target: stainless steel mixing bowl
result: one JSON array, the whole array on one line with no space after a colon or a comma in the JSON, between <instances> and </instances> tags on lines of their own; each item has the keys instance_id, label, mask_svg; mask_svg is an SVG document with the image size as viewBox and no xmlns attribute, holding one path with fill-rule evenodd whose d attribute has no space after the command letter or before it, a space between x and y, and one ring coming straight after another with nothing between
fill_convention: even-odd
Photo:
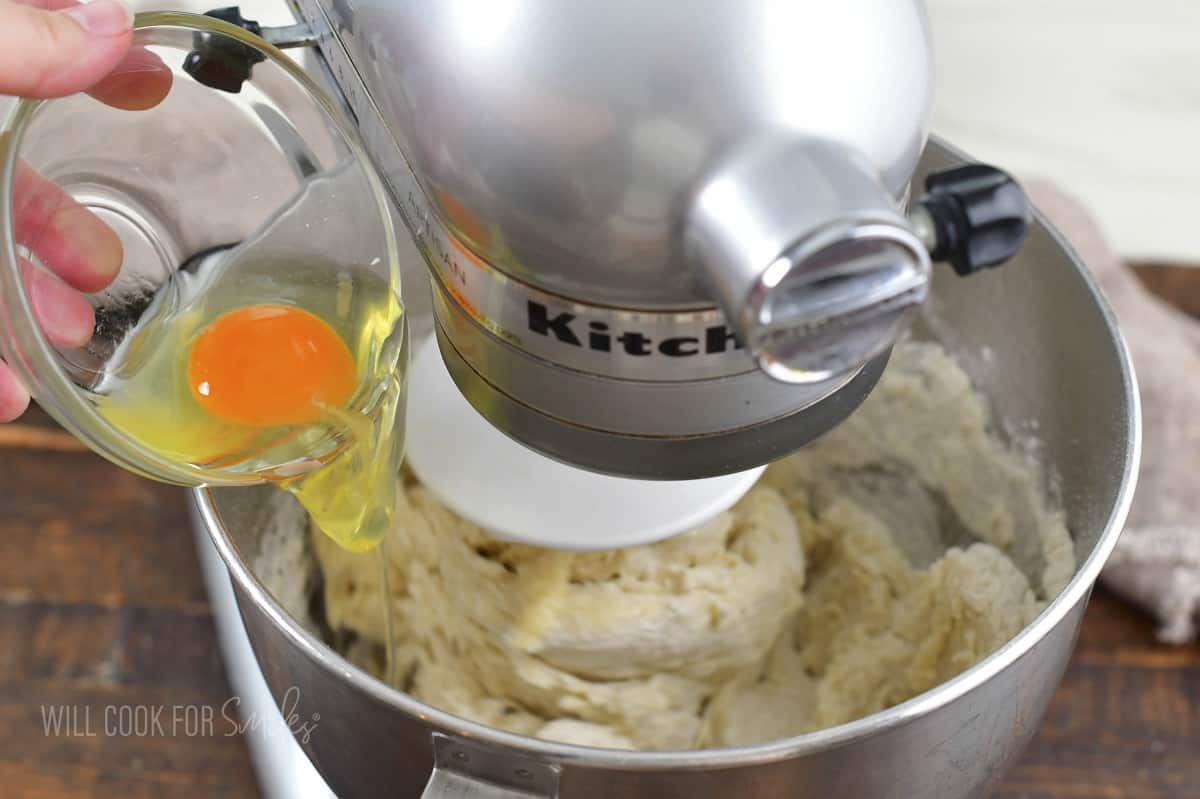
<instances>
[{"instance_id":1,"label":"stainless steel mixing bowl","mask_svg":"<svg viewBox=\"0 0 1200 799\"><path fill-rule=\"evenodd\" d=\"M305 713L320 712L320 726L300 743L339 798L562 796L567 799L610 797L836 797L840 799L959 799L986 795L1030 740L1066 666L1093 585L1120 532L1131 500L1139 458L1140 418L1133 370L1113 317L1084 266L1040 218L1022 254L1006 266L963 282L946 269L935 277L930 329L964 360L978 387L989 397L998 418L1034 431L1075 540L1078 568L1072 581L1035 621L999 651L947 683L891 709L836 728L754 747L673 753L635 753L553 744L502 732L453 717L389 688L351 665L285 612L263 583L257 558L274 504L267 488L195 491L198 515L229 569L250 640L277 701L292 687L299 688ZM922 173L955 165L961 158L935 141L923 156Z\"/></svg>"}]
</instances>

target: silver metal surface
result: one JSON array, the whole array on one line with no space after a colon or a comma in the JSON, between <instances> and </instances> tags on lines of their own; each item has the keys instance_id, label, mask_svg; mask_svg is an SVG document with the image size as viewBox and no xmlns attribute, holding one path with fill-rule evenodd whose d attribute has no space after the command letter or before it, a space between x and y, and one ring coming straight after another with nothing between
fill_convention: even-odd
<instances>
[{"instance_id":1,"label":"silver metal surface","mask_svg":"<svg viewBox=\"0 0 1200 799\"><path fill-rule=\"evenodd\" d=\"M505 369L521 368L525 359L519 355L503 360L482 358L472 365L463 358L445 328L436 328L442 356L453 379L478 411L493 425L555 460L578 466L584 456L588 467L596 471L645 479L695 479L747 470L793 451L845 419L875 385L886 363L886 355L876 359L850 378L844 386L819 398L801 411L789 413L743 428L696 434L699 425L754 411L762 414L781 385L758 373L702 383L699 399L696 384L622 384L568 372L538 378L523 385L537 391L542 406L535 409L497 390L475 366L501 363ZM570 418L590 411L600 418L612 416L622 432L573 423ZM565 418L548 415L543 408L549 403L569 414ZM636 429L658 422L656 435L637 434ZM669 432L680 428L689 432L671 436ZM637 411L623 417L629 407Z\"/></svg>"},{"instance_id":2,"label":"silver metal surface","mask_svg":"<svg viewBox=\"0 0 1200 799\"><path fill-rule=\"evenodd\" d=\"M874 383L865 377L924 296L929 262L899 209L925 140L930 96L930 55L922 5L914 0L858 0L848 3L619 2L584 8L543 0L505 0L493 3L296 0L433 275L442 334L469 368L452 370L471 403L505 432L537 450L593 470L648 477L641 453L650 441L661 448L652 476L677 479L708 476L762 464L747 452L769 457L818 436L861 401ZM555 410L569 383L589 382L600 390L567 416ZM753 204L751 219L721 213L719 187L731 187ZM646 429L647 408L671 407L672 429ZM783 143L767 161L748 159L767 142ZM787 394L772 384L779 380L808 384ZM739 458L711 456L731 442ZM725 248L689 247L689 241L724 242ZM726 401L734 382L745 403Z\"/></svg>"},{"instance_id":3,"label":"silver metal surface","mask_svg":"<svg viewBox=\"0 0 1200 799\"><path fill-rule=\"evenodd\" d=\"M1030 740L1065 668L1091 589L1120 532L1131 500L1139 459L1140 415L1132 368L1113 317L1087 271L1040 218L1025 249L1011 264L964 282L948 271L936 272L930 308L919 328L959 352L998 418L1038 433L1041 458L1052 471L1080 563L1072 581L1039 617L1006 646L951 681L891 709L833 729L753 747L689 752L643 753L591 749L539 741L502 732L450 716L387 687L345 661L286 613L264 587L255 568L263 534L270 526L272 488L228 489L193 493L205 526L230 571L247 631L277 702L290 686L299 686L307 706L321 712L321 728L304 746L323 777L342 799L419 797L434 767L435 733L465 739L513 758L513 765L532 761L560 769L558 793L563 799L650 798L826 796L848 799L962 799L985 796ZM953 166L962 160L934 142L923 160L923 170Z\"/></svg>"},{"instance_id":4,"label":"silver metal surface","mask_svg":"<svg viewBox=\"0 0 1200 799\"><path fill-rule=\"evenodd\" d=\"M309 24L299 23L293 25L263 28L262 33L263 38L280 49L285 49L314 46L320 40Z\"/></svg>"},{"instance_id":5,"label":"silver metal surface","mask_svg":"<svg viewBox=\"0 0 1200 799\"><path fill-rule=\"evenodd\" d=\"M932 250L938 245L938 237L936 224L925 207L921 205L917 205L909 210L909 220L915 234L927 250Z\"/></svg>"},{"instance_id":6,"label":"silver metal surface","mask_svg":"<svg viewBox=\"0 0 1200 799\"><path fill-rule=\"evenodd\" d=\"M770 135L757 137L734 147L696 191L684 232L688 255L699 266L750 352L767 375L786 383L818 384L852 371L889 349L927 296L930 265L928 254L879 180L876 169L840 143Z\"/></svg>"},{"instance_id":7,"label":"silver metal surface","mask_svg":"<svg viewBox=\"0 0 1200 799\"><path fill-rule=\"evenodd\" d=\"M923 6L913 0L852 0L843 3L701 0L564 4L555 0L507 0L484 4L437 0L303 1L300 6L324 13L432 202L433 211L471 250L499 269L552 293L630 308L711 306L713 299L698 285L675 229L688 213L695 186L730 148L768 131L796 138L836 141L860 155L895 198L901 195L922 151L931 96L931 57ZM793 205L801 210L808 199L799 185Z\"/></svg>"},{"instance_id":8,"label":"silver metal surface","mask_svg":"<svg viewBox=\"0 0 1200 799\"><path fill-rule=\"evenodd\" d=\"M752 372L755 368L722 312L715 308L703 308L684 313L621 308L587 303L558 296L517 281L485 263L439 230L427 226L417 242L428 255L436 286L443 299L480 328L464 334L475 340L485 333L523 353L583 373L617 380L651 382L685 382Z\"/></svg>"},{"instance_id":9,"label":"silver metal surface","mask_svg":"<svg viewBox=\"0 0 1200 799\"><path fill-rule=\"evenodd\" d=\"M458 739L439 733L433 733L434 768L421 799L531 799L535 797L557 798L561 768L533 760L514 758L511 753L462 739Z\"/></svg>"}]
</instances>

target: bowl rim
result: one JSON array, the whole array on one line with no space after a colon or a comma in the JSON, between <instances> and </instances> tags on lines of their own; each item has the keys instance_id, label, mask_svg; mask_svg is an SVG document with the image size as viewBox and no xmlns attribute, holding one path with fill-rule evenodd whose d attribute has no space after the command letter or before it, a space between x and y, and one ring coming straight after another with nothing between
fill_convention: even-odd
<instances>
[{"instance_id":1,"label":"bowl rim","mask_svg":"<svg viewBox=\"0 0 1200 799\"><path fill-rule=\"evenodd\" d=\"M315 663L381 703L450 734L465 736L485 745L512 750L526 756L584 768L635 771L698 770L763 765L809 755L883 733L930 714L972 692L1016 662L1063 621L1065 616L1087 599L1124 526L1134 496L1141 456L1142 412L1132 358L1114 314L1095 279L1072 248L1039 210L1034 209L1034 221L1068 256L1100 312L1116 348L1129 423L1119 490L1099 538L1064 589L1019 633L994 652L960 674L898 705L853 721L809 733L755 745L715 749L646 752L596 748L546 741L497 729L439 710L387 685L352 664L304 628L279 605L246 564L230 538L208 488L197 488L189 492L203 525L239 589L289 640ZM930 146L952 157L967 160L965 154L936 137L930 137Z\"/></svg>"}]
</instances>

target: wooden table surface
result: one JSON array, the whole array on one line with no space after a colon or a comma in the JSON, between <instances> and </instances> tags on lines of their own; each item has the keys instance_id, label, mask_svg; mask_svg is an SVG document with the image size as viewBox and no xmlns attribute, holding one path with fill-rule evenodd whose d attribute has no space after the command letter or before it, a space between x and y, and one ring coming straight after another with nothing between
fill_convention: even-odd
<instances>
[{"instance_id":1,"label":"wooden table surface","mask_svg":"<svg viewBox=\"0 0 1200 799\"><path fill-rule=\"evenodd\" d=\"M212 797L256 797L258 793L244 743L221 718L220 709L230 696L188 524L182 491L133 477L86 451L33 410L19 424L0 428L0 796L14 799ZM1162 799L1200 796L1200 646L1166 647L1154 641L1152 624L1141 614L1100 588L1092 599L1073 661L1036 738L997 795L1006 799ZM1139 270L1146 282L1181 306L1200 316L1200 270L1158 267ZM188 736L186 711L174 711L189 706L216 708L213 727ZM57 717L58 733L45 729Z\"/></svg>"}]
</instances>

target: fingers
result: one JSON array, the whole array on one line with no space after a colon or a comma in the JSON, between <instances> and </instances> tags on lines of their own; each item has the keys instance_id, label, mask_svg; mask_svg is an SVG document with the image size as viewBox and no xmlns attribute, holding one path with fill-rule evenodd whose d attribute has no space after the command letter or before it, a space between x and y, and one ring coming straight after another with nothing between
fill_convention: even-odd
<instances>
[{"instance_id":1,"label":"fingers","mask_svg":"<svg viewBox=\"0 0 1200 799\"><path fill-rule=\"evenodd\" d=\"M30 397L27 391L10 368L4 361L0 359L0 423L10 422L22 415L29 403Z\"/></svg>"},{"instance_id":2,"label":"fingers","mask_svg":"<svg viewBox=\"0 0 1200 799\"><path fill-rule=\"evenodd\" d=\"M169 93L173 78L171 70L160 58L142 47L126 50L132 37L124 32L130 27L122 21L120 34L98 45L94 35L87 47L100 49L105 58L81 65L73 52L63 57L70 69L64 72L60 64L45 65L40 76L33 72L8 78L4 59L15 60L18 56L0 51L0 93L32 97L52 97L84 90L102 102L126 110L145 110L158 104ZM0 29L9 24L11 15L14 19L23 6L27 18L58 20L53 14L66 16L97 13L97 9L79 10L80 3L76 0L0 0ZM18 79L27 87L39 85L43 87L18 91L8 84ZM16 30L0 30L0 44L7 42L6 36L17 36ZM45 84L56 84L55 91L45 92ZM97 58L89 51L88 57Z\"/></svg>"},{"instance_id":3,"label":"fingers","mask_svg":"<svg viewBox=\"0 0 1200 799\"><path fill-rule=\"evenodd\" d=\"M91 338L94 328L94 312L87 300L80 294L43 269L21 258L21 269L27 295L35 317L49 342L55 347L70 348L82 346ZM29 393L8 364L0 359L0 423L10 422L22 415L30 401Z\"/></svg>"},{"instance_id":4,"label":"fingers","mask_svg":"<svg viewBox=\"0 0 1200 799\"><path fill-rule=\"evenodd\" d=\"M107 286L121 269L123 248L119 237L91 211L74 200L55 184L24 165L19 164L14 185L14 226L16 242L34 252L42 263L75 289L86 292L95 292Z\"/></svg>"},{"instance_id":5,"label":"fingers","mask_svg":"<svg viewBox=\"0 0 1200 799\"><path fill-rule=\"evenodd\" d=\"M94 311L85 297L45 270L22 259L21 267L27 295L38 323L52 345L63 348L75 348L86 344L91 338L95 326Z\"/></svg>"},{"instance_id":6,"label":"fingers","mask_svg":"<svg viewBox=\"0 0 1200 799\"><path fill-rule=\"evenodd\" d=\"M40 4L50 9L6 0L0 0L0 94L45 98L64 96L88 89L99 82L121 61L132 41L132 10L122 0L95 0L86 4L70 5L55 1Z\"/></svg>"},{"instance_id":7,"label":"fingers","mask_svg":"<svg viewBox=\"0 0 1200 799\"><path fill-rule=\"evenodd\" d=\"M141 47L134 47L127 53L113 70L88 90L88 94L107 105L126 110L145 110L153 107L163 100L171 89L173 78L171 70L158 56Z\"/></svg>"}]
</instances>

